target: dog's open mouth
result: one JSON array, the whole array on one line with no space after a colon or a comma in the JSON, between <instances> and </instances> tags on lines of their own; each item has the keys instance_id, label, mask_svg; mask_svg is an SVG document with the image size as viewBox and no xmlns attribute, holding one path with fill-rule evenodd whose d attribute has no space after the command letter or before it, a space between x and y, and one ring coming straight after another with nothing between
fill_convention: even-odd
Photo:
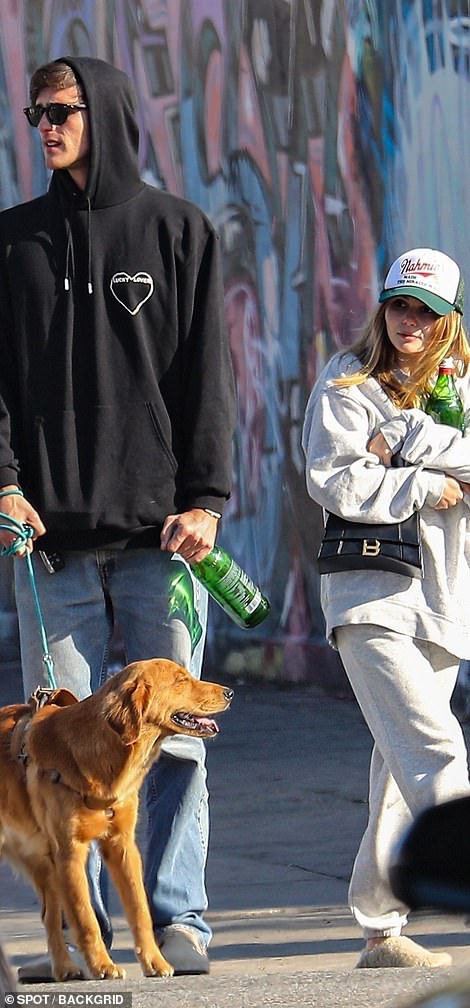
<instances>
[{"instance_id":1,"label":"dog's open mouth","mask_svg":"<svg viewBox=\"0 0 470 1008\"><path fill-rule=\"evenodd\" d=\"M210 737L218 734L219 730L217 723L211 719L185 712L180 711L172 714L171 719L177 726L183 730L206 737Z\"/></svg>"}]
</instances>

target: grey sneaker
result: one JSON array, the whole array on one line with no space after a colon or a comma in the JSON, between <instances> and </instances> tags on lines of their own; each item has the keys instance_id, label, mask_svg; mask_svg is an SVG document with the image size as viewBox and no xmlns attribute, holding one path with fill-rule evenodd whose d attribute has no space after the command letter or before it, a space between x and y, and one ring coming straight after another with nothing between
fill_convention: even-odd
<instances>
[{"instance_id":1,"label":"grey sneaker","mask_svg":"<svg viewBox=\"0 0 470 1008\"><path fill-rule=\"evenodd\" d=\"M27 961L27 962L18 968L18 981L21 983L44 983L53 981L52 972L52 966L50 957L46 954Z\"/></svg>"},{"instance_id":2,"label":"grey sneaker","mask_svg":"<svg viewBox=\"0 0 470 1008\"><path fill-rule=\"evenodd\" d=\"M210 970L210 964L206 946L201 938L197 929L181 924L175 924L165 927L159 934L159 944L163 955L174 968L174 975L197 975L208 974Z\"/></svg>"},{"instance_id":3,"label":"grey sneaker","mask_svg":"<svg viewBox=\"0 0 470 1008\"><path fill-rule=\"evenodd\" d=\"M36 958L30 960L18 968L18 982L28 984L54 982L51 960L49 954L45 954ZM75 945L66 945L71 958L77 967L77 975L73 978L79 980L90 979L90 974L83 958Z\"/></svg>"}]
</instances>

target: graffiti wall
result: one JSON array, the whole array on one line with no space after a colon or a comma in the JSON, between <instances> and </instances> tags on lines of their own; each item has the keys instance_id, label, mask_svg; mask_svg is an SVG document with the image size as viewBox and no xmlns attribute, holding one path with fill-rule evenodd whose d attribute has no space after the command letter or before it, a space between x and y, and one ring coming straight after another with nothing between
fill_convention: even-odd
<instances>
[{"instance_id":1,"label":"graffiti wall","mask_svg":"<svg viewBox=\"0 0 470 1008\"><path fill-rule=\"evenodd\" d=\"M238 391L238 413L232 495L220 538L272 600L270 619L253 632L239 630L214 606L207 659L233 673L311 682L327 690L342 690L343 678L334 654L325 644L314 560L321 519L305 493L300 431L307 396L318 370L333 350L349 343L373 306L384 267L404 246L440 245L470 269L467 235L470 217L467 183L469 173L470 14L467 0L139 0L4 0L0 24L0 205L4 207L42 193L48 182L37 140L22 114L30 72L41 63L64 54L87 54L107 59L126 71L135 83L141 132L140 155L142 174L150 183L194 200L205 210L220 231L225 265L225 307Z\"/></svg>"}]
</instances>

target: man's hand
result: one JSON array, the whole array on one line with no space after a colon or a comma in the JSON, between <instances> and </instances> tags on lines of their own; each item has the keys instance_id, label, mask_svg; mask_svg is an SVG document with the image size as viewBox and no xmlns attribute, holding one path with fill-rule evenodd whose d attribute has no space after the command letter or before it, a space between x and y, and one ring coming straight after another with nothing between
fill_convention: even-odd
<instances>
[{"instance_id":1,"label":"man's hand","mask_svg":"<svg viewBox=\"0 0 470 1008\"><path fill-rule=\"evenodd\" d=\"M33 528L34 534L28 541L15 552L14 556L21 556L33 550L33 541L45 533L46 529L39 515L25 497L15 493L9 493L5 496L0 498L0 511L12 518L22 525L28 525ZM9 548L19 534L13 530L11 533L0 528L0 546ZM10 485L0 488L2 492L13 491L19 488Z\"/></svg>"},{"instance_id":2,"label":"man's hand","mask_svg":"<svg viewBox=\"0 0 470 1008\"><path fill-rule=\"evenodd\" d=\"M196 508L174 515L168 515L164 522L161 535L161 549L172 553L176 552L189 562L199 562L206 557L214 545L217 532L218 519L200 508Z\"/></svg>"}]
</instances>

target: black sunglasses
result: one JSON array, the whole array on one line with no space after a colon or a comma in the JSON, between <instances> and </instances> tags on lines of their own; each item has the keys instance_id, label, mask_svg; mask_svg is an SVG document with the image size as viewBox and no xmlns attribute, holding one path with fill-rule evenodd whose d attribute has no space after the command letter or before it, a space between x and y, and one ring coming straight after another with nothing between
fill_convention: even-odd
<instances>
[{"instance_id":1,"label":"black sunglasses","mask_svg":"<svg viewBox=\"0 0 470 1008\"><path fill-rule=\"evenodd\" d=\"M48 120L51 125L60 125L64 124L69 115L79 111L85 110L89 107L84 104L69 104L56 102L52 102L46 105L38 104L24 108L23 111L26 116L29 123L32 127L38 127L43 114L45 113Z\"/></svg>"}]
</instances>

